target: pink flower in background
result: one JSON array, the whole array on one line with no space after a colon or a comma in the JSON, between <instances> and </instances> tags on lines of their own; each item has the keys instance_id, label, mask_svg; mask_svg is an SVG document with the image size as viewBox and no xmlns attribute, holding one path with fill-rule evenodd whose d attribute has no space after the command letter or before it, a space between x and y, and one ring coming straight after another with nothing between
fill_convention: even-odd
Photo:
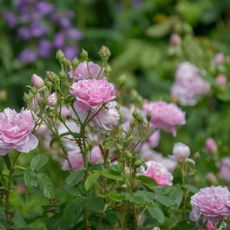
<instances>
[{"instance_id":1,"label":"pink flower in background","mask_svg":"<svg viewBox=\"0 0 230 230\"><path fill-rule=\"evenodd\" d=\"M170 45L172 45L173 47L173 45L177 46L181 45L182 41L181 37L177 34L176 33L172 33L170 36Z\"/></svg>"},{"instance_id":2,"label":"pink flower in background","mask_svg":"<svg viewBox=\"0 0 230 230\"><path fill-rule=\"evenodd\" d=\"M150 136L148 140L148 144L150 148L154 148L158 146L160 139L160 132L161 131L157 130L153 132Z\"/></svg>"},{"instance_id":3,"label":"pink flower in background","mask_svg":"<svg viewBox=\"0 0 230 230\"><path fill-rule=\"evenodd\" d=\"M99 146L94 146L91 151L89 155L89 160L92 164L96 164L104 162L103 161L103 157L100 149Z\"/></svg>"},{"instance_id":4,"label":"pink flower in background","mask_svg":"<svg viewBox=\"0 0 230 230\"><path fill-rule=\"evenodd\" d=\"M95 109L96 107L109 102L115 99L116 95L116 91L114 85L103 79L99 80L95 80L95 79L91 80L89 79L87 80L81 80L77 82L73 83L72 87L71 88L71 94L75 97L76 97L77 106L82 110Z\"/></svg>"},{"instance_id":5,"label":"pink flower in background","mask_svg":"<svg viewBox=\"0 0 230 230\"><path fill-rule=\"evenodd\" d=\"M117 103L115 102L109 102L104 109L97 114L93 119L93 121L94 125L108 131L115 127L118 123L120 116L116 108Z\"/></svg>"},{"instance_id":6,"label":"pink flower in background","mask_svg":"<svg viewBox=\"0 0 230 230\"><path fill-rule=\"evenodd\" d=\"M221 162L220 166L220 170L219 174L220 176L225 182L230 183L230 157L226 157L222 159Z\"/></svg>"},{"instance_id":7,"label":"pink flower in background","mask_svg":"<svg viewBox=\"0 0 230 230\"><path fill-rule=\"evenodd\" d=\"M222 65L224 63L225 57L223 53L220 52L216 54L214 58L214 61L216 65Z\"/></svg>"},{"instance_id":8,"label":"pink flower in background","mask_svg":"<svg viewBox=\"0 0 230 230\"><path fill-rule=\"evenodd\" d=\"M178 161L186 161L188 158L190 154L190 148L186 145L182 143L176 143L173 148L173 157Z\"/></svg>"},{"instance_id":9,"label":"pink flower in background","mask_svg":"<svg viewBox=\"0 0 230 230\"><path fill-rule=\"evenodd\" d=\"M144 112L145 114L149 113L153 114L150 122L153 126L155 128L159 128L171 133L175 136L176 134L176 127L179 126L183 125L186 123L185 118L185 113L179 108L178 108L176 104L163 102L164 101L161 101L157 102L145 102L144 105Z\"/></svg>"},{"instance_id":10,"label":"pink flower in background","mask_svg":"<svg viewBox=\"0 0 230 230\"><path fill-rule=\"evenodd\" d=\"M66 160L63 162L62 169L66 171L71 169L70 168L72 168L74 170L79 170L83 168L84 167L84 163L82 155L80 151L80 148L76 146L75 150L69 151L68 154L68 158L69 162ZM71 165L71 167L69 166ZM70 162L70 165L69 164Z\"/></svg>"},{"instance_id":11,"label":"pink flower in background","mask_svg":"<svg viewBox=\"0 0 230 230\"><path fill-rule=\"evenodd\" d=\"M217 145L214 139L212 138L207 138L205 144L206 150L210 153L215 153L217 150Z\"/></svg>"},{"instance_id":12,"label":"pink flower in background","mask_svg":"<svg viewBox=\"0 0 230 230\"><path fill-rule=\"evenodd\" d=\"M215 230L215 226L213 222L209 220L208 219L206 226L206 230Z\"/></svg>"},{"instance_id":13,"label":"pink flower in background","mask_svg":"<svg viewBox=\"0 0 230 230\"><path fill-rule=\"evenodd\" d=\"M32 133L33 130L35 126L35 121L30 110L23 110L19 113L18 113L14 110L8 108L1 112L0 115L0 155L6 155L9 151L13 149L19 152L23 152L27 153L36 148L38 144L38 140Z\"/></svg>"},{"instance_id":14,"label":"pink flower in background","mask_svg":"<svg viewBox=\"0 0 230 230\"><path fill-rule=\"evenodd\" d=\"M193 220L196 220L195 221L199 219L200 215L203 215L207 220L216 221L221 220L227 217L230 217L230 193L227 188L228 187L215 186L211 186L213 187L208 187L200 189L201 190L191 197L191 204L193 208L192 212Z\"/></svg>"},{"instance_id":15,"label":"pink flower in background","mask_svg":"<svg viewBox=\"0 0 230 230\"><path fill-rule=\"evenodd\" d=\"M104 72L104 69L99 65L92 62L88 62L84 61L85 62L80 63L75 70L71 70L69 73L69 75L75 79L76 81L86 79L94 79L98 78L102 76Z\"/></svg>"},{"instance_id":16,"label":"pink flower in background","mask_svg":"<svg viewBox=\"0 0 230 230\"><path fill-rule=\"evenodd\" d=\"M156 152L150 148L148 144L144 143L141 148L140 151L141 156L141 160L146 161L154 161L160 163L166 167L169 172L173 172L175 170L177 163L175 160L170 158L164 157L160 153Z\"/></svg>"},{"instance_id":17,"label":"pink flower in background","mask_svg":"<svg viewBox=\"0 0 230 230\"><path fill-rule=\"evenodd\" d=\"M200 76L197 68L193 65L187 62L184 62L178 66L176 73L176 78L174 83L172 87L172 98L176 99L177 100L183 105L187 105L191 106L195 105L200 97L205 95L209 93L210 89L210 84L206 81Z\"/></svg>"},{"instance_id":18,"label":"pink flower in background","mask_svg":"<svg viewBox=\"0 0 230 230\"><path fill-rule=\"evenodd\" d=\"M163 164L153 161L149 161L145 163L147 167L146 169L142 166L141 170L141 174L151 178L156 181L157 185L162 186L171 186L172 184L173 177L172 175Z\"/></svg>"},{"instance_id":19,"label":"pink flower in background","mask_svg":"<svg viewBox=\"0 0 230 230\"><path fill-rule=\"evenodd\" d=\"M227 79L225 75L218 75L216 78L216 83L221 86L223 87L227 85Z\"/></svg>"}]
</instances>

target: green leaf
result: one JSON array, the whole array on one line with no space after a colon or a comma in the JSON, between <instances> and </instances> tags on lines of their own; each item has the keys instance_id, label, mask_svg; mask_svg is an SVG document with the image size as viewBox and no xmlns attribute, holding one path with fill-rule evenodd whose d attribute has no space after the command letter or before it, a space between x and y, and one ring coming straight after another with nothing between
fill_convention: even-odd
<instances>
[{"instance_id":1,"label":"green leaf","mask_svg":"<svg viewBox=\"0 0 230 230\"><path fill-rule=\"evenodd\" d=\"M65 181L66 185L66 187L71 188L72 188L82 180L84 175L84 170L80 170L78 171L72 172L66 179Z\"/></svg>"},{"instance_id":2,"label":"green leaf","mask_svg":"<svg viewBox=\"0 0 230 230\"><path fill-rule=\"evenodd\" d=\"M104 147L106 148L110 148L111 146L114 142L114 140L110 139L106 140L105 140L103 144Z\"/></svg>"},{"instance_id":3,"label":"green leaf","mask_svg":"<svg viewBox=\"0 0 230 230\"><path fill-rule=\"evenodd\" d=\"M39 181L39 185L42 190L45 197L50 198L48 199L54 198L54 186L51 180L47 175L43 173L38 173L40 174L37 174Z\"/></svg>"},{"instance_id":4,"label":"green leaf","mask_svg":"<svg viewBox=\"0 0 230 230\"><path fill-rule=\"evenodd\" d=\"M20 212L18 211L20 210L17 210L12 220L13 220L14 225L18 228L16 229L24 229L28 227Z\"/></svg>"},{"instance_id":5,"label":"green leaf","mask_svg":"<svg viewBox=\"0 0 230 230\"><path fill-rule=\"evenodd\" d=\"M90 210L96 212L102 212L104 209L104 202L102 198L98 197L88 197L86 200L85 206Z\"/></svg>"},{"instance_id":6,"label":"green leaf","mask_svg":"<svg viewBox=\"0 0 230 230\"><path fill-rule=\"evenodd\" d=\"M11 168L11 164L10 159L8 155L8 154L4 156L2 156L5 164L8 170L12 169Z\"/></svg>"},{"instance_id":7,"label":"green leaf","mask_svg":"<svg viewBox=\"0 0 230 230\"><path fill-rule=\"evenodd\" d=\"M164 214L161 209L157 206L153 207L151 207L147 209L148 212L151 216L152 217L157 220L159 224L163 224L165 220Z\"/></svg>"},{"instance_id":8,"label":"green leaf","mask_svg":"<svg viewBox=\"0 0 230 230\"><path fill-rule=\"evenodd\" d=\"M39 187L38 186L38 181L36 175L37 174L33 174L35 173L29 169L27 169L26 171L25 169L24 176L25 185L29 187L30 188L34 187L33 188Z\"/></svg>"},{"instance_id":9,"label":"green leaf","mask_svg":"<svg viewBox=\"0 0 230 230\"><path fill-rule=\"evenodd\" d=\"M173 187L169 195L169 196L173 201L174 199L174 201L177 206L178 207L179 207L182 201L183 196L183 192L180 188L174 187Z\"/></svg>"},{"instance_id":10,"label":"green leaf","mask_svg":"<svg viewBox=\"0 0 230 230\"><path fill-rule=\"evenodd\" d=\"M99 178L100 175L97 171L95 172L88 177L85 182L85 189L88 190L96 183L98 178Z\"/></svg>"},{"instance_id":11,"label":"green leaf","mask_svg":"<svg viewBox=\"0 0 230 230\"><path fill-rule=\"evenodd\" d=\"M154 199L163 205L167 207L169 207L173 205L175 205L174 199L173 201L171 198L158 194L154 194Z\"/></svg>"},{"instance_id":12,"label":"green leaf","mask_svg":"<svg viewBox=\"0 0 230 230\"><path fill-rule=\"evenodd\" d=\"M123 200L124 200L124 195L116 192L111 192L107 194L109 195L108 196L111 200L119 202Z\"/></svg>"},{"instance_id":13,"label":"green leaf","mask_svg":"<svg viewBox=\"0 0 230 230\"><path fill-rule=\"evenodd\" d=\"M139 181L150 189L152 190L155 189L156 185L156 182L152 179L146 176L142 175L140 176L137 177L137 178Z\"/></svg>"},{"instance_id":14,"label":"green leaf","mask_svg":"<svg viewBox=\"0 0 230 230\"><path fill-rule=\"evenodd\" d=\"M38 154L32 158L30 166L33 171L39 171L48 161L48 156L44 154Z\"/></svg>"},{"instance_id":15,"label":"green leaf","mask_svg":"<svg viewBox=\"0 0 230 230\"><path fill-rule=\"evenodd\" d=\"M162 37L168 34L169 34L169 33L171 29L171 23L172 25L171 21L168 20L158 24L152 26L147 29L146 34L151 37Z\"/></svg>"},{"instance_id":16,"label":"green leaf","mask_svg":"<svg viewBox=\"0 0 230 230\"><path fill-rule=\"evenodd\" d=\"M118 181L123 181L123 179L122 175L118 172L116 172L110 169L106 169L106 170L100 172L101 175L107 178Z\"/></svg>"},{"instance_id":17,"label":"green leaf","mask_svg":"<svg viewBox=\"0 0 230 230\"><path fill-rule=\"evenodd\" d=\"M82 212L83 209L85 205L86 198L84 197L80 197L76 199L68 202L64 209L63 214L63 222L66 224L71 224L77 217L80 212Z\"/></svg>"},{"instance_id":18,"label":"green leaf","mask_svg":"<svg viewBox=\"0 0 230 230\"><path fill-rule=\"evenodd\" d=\"M184 185L184 187L189 191L193 193L196 193L200 190L198 188L192 185L188 184Z\"/></svg>"}]
</instances>

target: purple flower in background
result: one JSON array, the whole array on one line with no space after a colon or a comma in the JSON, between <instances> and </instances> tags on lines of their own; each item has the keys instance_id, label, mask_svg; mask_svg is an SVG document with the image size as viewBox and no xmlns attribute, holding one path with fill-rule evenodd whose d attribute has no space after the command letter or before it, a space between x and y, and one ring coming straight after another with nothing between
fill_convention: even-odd
<instances>
[{"instance_id":1,"label":"purple flower in background","mask_svg":"<svg viewBox=\"0 0 230 230\"><path fill-rule=\"evenodd\" d=\"M76 56L78 52L78 49L74 46L67 46L62 49L62 50L67 58L71 60L73 60Z\"/></svg>"},{"instance_id":2,"label":"purple flower in background","mask_svg":"<svg viewBox=\"0 0 230 230\"><path fill-rule=\"evenodd\" d=\"M44 2L38 2L36 6L37 10L40 11L43 16L47 15L48 14L53 12L54 10L54 6L51 4Z\"/></svg>"},{"instance_id":3,"label":"purple flower in background","mask_svg":"<svg viewBox=\"0 0 230 230\"><path fill-rule=\"evenodd\" d=\"M37 57L37 53L34 51L30 49L27 48L23 50L19 53L18 58L21 63L34 63L36 61Z\"/></svg>"},{"instance_id":4,"label":"purple flower in background","mask_svg":"<svg viewBox=\"0 0 230 230\"><path fill-rule=\"evenodd\" d=\"M75 43L83 38L82 33L76 28L72 27L72 20L75 16L72 11L58 10L53 4L40 0L16 0L16 4L12 5L12 10L5 10L4 18L9 28L14 30L14 31L17 36L15 42L19 41L20 45L25 43L21 41L27 40L25 46L18 55L19 61L25 63L33 63L39 58L49 58L54 53L56 49L62 49L68 59L72 59L79 53L79 49Z\"/></svg>"},{"instance_id":5,"label":"purple flower in background","mask_svg":"<svg viewBox=\"0 0 230 230\"><path fill-rule=\"evenodd\" d=\"M16 25L16 18L15 14L9 11L7 11L4 13L4 17L7 23L10 28L14 28Z\"/></svg>"},{"instance_id":6,"label":"purple flower in background","mask_svg":"<svg viewBox=\"0 0 230 230\"><path fill-rule=\"evenodd\" d=\"M38 53L40 57L47 58L50 56L53 50L52 43L50 41L46 40L42 40L39 42L38 49Z\"/></svg>"}]
</instances>

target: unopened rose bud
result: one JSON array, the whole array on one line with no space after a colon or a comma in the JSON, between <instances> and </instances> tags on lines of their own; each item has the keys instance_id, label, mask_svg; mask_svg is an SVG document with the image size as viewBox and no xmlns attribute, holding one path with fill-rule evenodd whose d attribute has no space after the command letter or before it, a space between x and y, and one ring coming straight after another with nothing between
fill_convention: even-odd
<instances>
[{"instance_id":1,"label":"unopened rose bud","mask_svg":"<svg viewBox=\"0 0 230 230\"><path fill-rule=\"evenodd\" d=\"M173 33L172 35L171 33L170 40L170 45L174 46L178 46L181 45L182 41L181 37L177 34Z\"/></svg>"},{"instance_id":2,"label":"unopened rose bud","mask_svg":"<svg viewBox=\"0 0 230 230\"><path fill-rule=\"evenodd\" d=\"M61 116L65 118L66 118L66 117L71 115L71 112L69 108L65 105L61 106Z\"/></svg>"},{"instance_id":3,"label":"unopened rose bud","mask_svg":"<svg viewBox=\"0 0 230 230\"><path fill-rule=\"evenodd\" d=\"M217 145L214 139L212 138L207 138L205 144L205 145L207 152L212 153L216 152L217 150Z\"/></svg>"},{"instance_id":4,"label":"unopened rose bud","mask_svg":"<svg viewBox=\"0 0 230 230\"><path fill-rule=\"evenodd\" d=\"M216 77L216 82L218 85L223 87L226 86L227 82L227 79L225 75L220 75Z\"/></svg>"},{"instance_id":5,"label":"unopened rose bud","mask_svg":"<svg viewBox=\"0 0 230 230\"><path fill-rule=\"evenodd\" d=\"M217 178L213 173L209 172L206 176L205 178L208 183L216 185L214 184L217 184Z\"/></svg>"},{"instance_id":6,"label":"unopened rose bud","mask_svg":"<svg viewBox=\"0 0 230 230\"><path fill-rule=\"evenodd\" d=\"M80 55L82 59L83 58L85 60L89 59L88 58L88 52L85 50L83 48Z\"/></svg>"},{"instance_id":7,"label":"unopened rose bud","mask_svg":"<svg viewBox=\"0 0 230 230\"><path fill-rule=\"evenodd\" d=\"M4 90L0 90L0 101L5 101L7 98L7 92Z\"/></svg>"},{"instance_id":8,"label":"unopened rose bud","mask_svg":"<svg viewBox=\"0 0 230 230\"><path fill-rule=\"evenodd\" d=\"M62 60L65 56L62 50L58 50L56 53L56 56L57 60L61 62Z\"/></svg>"},{"instance_id":9,"label":"unopened rose bud","mask_svg":"<svg viewBox=\"0 0 230 230\"><path fill-rule=\"evenodd\" d=\"M44 82L42 78L39 76L35 74L33 74L32 77L32 84L35 88L39 89L43 87L44 86Z\"/></svg>"},{"instance_id":10,"label":"unopened rose bud","mask_svg":"<svg viewBox=\"0 0 230 230\"><path fill-rule=\"evenodd\" d=\"M225 59L224 54L220 52L221 53L217 53L214 59L215 64L218 65L222 65L223 64Z\"/></svg>"},{"instance_id":11,"label":"unopened rose bud","mask_svg":"<svg viewBox=\"0 0 230 230\"><path fill-rule=\"evenodd\" d=\"M57 94L55 93L53 93L49 95L48 98L48 105L53 106L55 106L57 103Z\"/></svg>"},{"instance_id":12,"label":"unopened rose bud","mask_svg":"<svg viewBox=\"0 0 230 230\"><path fill-rule=\"evenodd\" d=\"M72 61L72 66L74 70L77 66L78 66L79 62L78 58L74 58Z\"/></svg>"},{"instance_id":13,"label":"unopened rose bud","mask_svg":"<svg viewBox=\"0 0 230 230\"><path fill-rule=\"evenodd\" d=\"M111 52L110 51L106 46L102 46L102 47L99 52L99 56L100 55L102 59L106 59L106 60L111 56Z\"/></svg>"},{"instance_id":14,"label":"unopened rose bud","mask_svg":"<svg viewBox=\"0 0 230 230\"><path fill-rule=\"evenodd\" d=\"M216 229L214 223L209 220L208 219L206 226L206 228L204 229L209 230L215 230Z\"/></svg>"},{"instance_id":15,"label":"unopened rose bud","mask_svg":"<svg viewBox=\"0 0 230 230\"><path fill-rule=\"evenodd\" d=\"M189 157L190 153L190 148L186 145L182 143L176 143L173 148L173 155L177 161L183 161L187 159Z\"/></svg>"},{"instance_id":16,"label":"unopened rose bud","mask_svg":"<svg viewBox=\"0 0 230 230\"><path fill-rule=\"evenodd\" d=\"M146 116L148 122L150 122L152 117L152 115L149 111Z\"/></svg>"},{"instance_id":17,"label":"unopened rose bud","mask_svg":"<svg viewBox=\"0 0 230 230\"><path fill-rule=\"evenodd\" d=\"M133 114L134 119L139 123L143 123L144 121L144 120L140 113L134 111Z\"/></svg>"},{"instance_id":18,"label":"unopened rose bud","mask_svg":"<svg viewBox=\"0 0 230 230\"><path fill-rule=\"evenodd\" d=\"M102 153L99 146L94 146L91 151L89 156L89 160L92 164L96 164L101 163L103 162L103 158Z\"/></svg>"}]
</instances>

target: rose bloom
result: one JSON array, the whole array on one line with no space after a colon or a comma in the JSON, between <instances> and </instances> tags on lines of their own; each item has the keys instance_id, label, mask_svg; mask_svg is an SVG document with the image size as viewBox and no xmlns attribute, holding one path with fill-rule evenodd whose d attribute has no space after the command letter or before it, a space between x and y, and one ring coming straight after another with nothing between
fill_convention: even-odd
<instances>
[{"instance_id":1,"label":"rose bloom","mask_svg":"<svg viewBox=\"0 0 230 230\"><path fill-rule=\"evenodd\" d=\"M161 101L157 101L159 102L145 102L144 105L144 112L145 114L150 113L152 114L152 118L151 118L150 122L155 128L159 128L171 133L175 136L176 134L176 126L180 126L185 124L186 123L185 118L185 113L179 108L178 108L176 104L172 103L168 103Z\"/></svg>"},{"instance_id":2,"label":"rose bloom","mask_svg":"<svg viewBox=\"0 0 230 230\"><path fill-rule=\"evenodd\" d=\"M230 157L226 157L224 158L223 158L221 162L219 176L220 174L220 176L225 182L230 183Z\"/></svg>"},{"instance_id":3,"label":"rose bloom","mask_svg":"<svg viewBox=\"0 0 230 230\"><path fill-rule=\"evenodd\" d=\"M82 169L84 167L84 163L82 155L80 151L80 149L77 145L75 149L76 150L72 150L68 152L68 158L69 162L66 160L63 162L62 169L66 171L71 169L69 168L71 168L76 171Z\"/></svg>"},{"instance_id":4,"label":"rose bloom","mask_svg":"<svg viewBox=\"0 0 230 230\"><path fill-rule=\"evenodd\" d=\"M0 115L0 155L6 155L9 151L13 149L19 152L23 152L27 153L36 148L38 144L38 140L32 133L33 130L35 126L35 121L30 110L23 110L19 113L18 114L15 110L8 108L1 112Z\"/></svg>"},{"instance_id":5,"label":"rose bloom","mask_svg":"<svg viewBox=\"0 0 230 230\"><path fill-rule=\"evenodd\" d=\"M116 95L116 91L114 85L103 79L97 80L93 79L93 80L89 79L87 80L81 80L77 82L73 83L72 87L71 88L71 94L75 97L76 97L77 106L82 110L95 109L96 107L109 102L115 99Z\"/></svg>"},{"instance_id":6,"label":"rose bloom","mask_svg":"<svg viewBox=\"0 0 230 230\"><path fill-rule=\"evenodd\" d=\"M195 66L190 63L186 62L184 62L179 65L176 72L175 81L172 87L172 98L179 101L181 105L193 106L194 105L198 102L198 99L202 96L207 94L210 90L210 84L201 77L198 70Z\"/></svg>"},{"instance_id":7,"label":"rose bloom","mask_svg":"<svg viewBox=\"0 0 230 230\"><path fill-rule=\"evenodd\" d=\"M203 215L205 219L213 221L216 221L224 219L226 217L230 217L230 193L227 188L228 187L215 186L211 186L213 187L208 187L200 189L201 190L191 197L191 204L193 208L192 212L192 216L195 221L199 219L200 215Z\"/></svg>"},{"instance_id":8,"label":"rose bloom","mask_svg":"<svg viewBox=\"0 0 230 230\"><path fill-rule=\"evenodd\" d=\"M93 118L93 122L95 126L103 129L107 131L111 130L111 129L117 125L119 120L120 116L116 108L117 103L115 102L109 102L103 110L101 111Z\"/></svg>"},{"instance_id":9,"label":"rose bloom","mask_svg":"<svg viewBox=\"0 0 230 230\"><path fill-rule=\"evenodd\" d=\"M172 175L163 164L153 161L149 161L145 163L147 167L146 169L142 166L141 170L141 174L151 178L158 184L156 185L163 186L171 186L172 184L173 177Z\"/></svg>"},{"instance_id":10,"label":"rose bloom","mask_svg":"<svg viewBox=\"0 0 230 230\"><path fill-rule=\"evenodd\" d=\"M153 132L150 136L148 140L148 144L150 148L154 148L158 146L160 139L160 132L161 131L157 130Z\"/></svg>"},{"instance_id":11,"label":"rose bloom","mask_svg":"<svg viewBox=\"0 0 230 230\"><path fill-rule=\"evenodd\" d=\"M75 70L71 70L69 73L69 75L75 79L76 81L84 79L94 79L98 78L102 76L104 72L104 69L99 65L92 62L88 62L84 61L85 62L80 63Z\"/></svg>"}]
</instances>

